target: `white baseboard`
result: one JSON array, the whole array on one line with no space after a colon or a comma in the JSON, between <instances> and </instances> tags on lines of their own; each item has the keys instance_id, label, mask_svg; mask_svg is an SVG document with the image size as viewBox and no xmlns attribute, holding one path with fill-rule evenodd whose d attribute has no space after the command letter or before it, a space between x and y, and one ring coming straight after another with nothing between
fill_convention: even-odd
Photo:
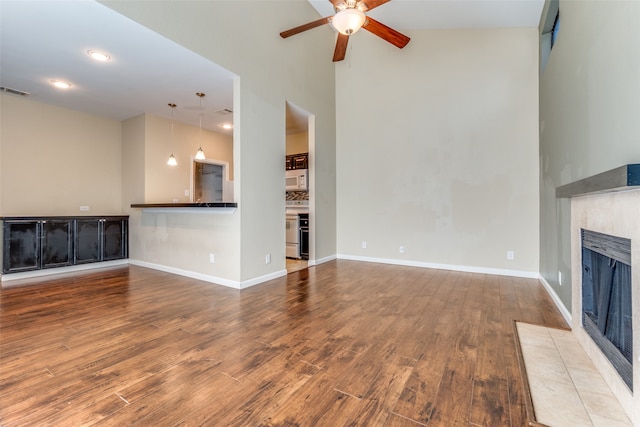
<instances>
[{"instance_id":1,"label":"white baseboard","mask_svg":"<svg viewBox=\"0 0 640 427\"><path fill-rule=\"evenodd\" d=\"M22 279L43 278L51 276L76 272L106 268L111 268L115 266L127 265L130 261L127 259L122 259L120 260L106 261L83 264L71 266L45 269L15 273L3 274L0 276L0 280L2 283L2 287L7 287L14 285L9 282Z\"/></svg>"},{"instance_id":2,"label":"white baseboard","mask_svg":"<svg viewBox=\"0 0 640 427\"><path fill-rule=\"evenodd\" d=\"M287 269L282 270L265 275L244 281L240 282L240 289L242 289L257 285L277 278L282 277L287 275Z\"/></svg>"},{"instance_id":3,"label":"white baseboard","mask_svg":"<svg viewBox=\"0 0 640 427\"><path fill-rule=\"evenodd\" d=\"M543 275L539 275L539 279L545 288L545 289L552 299L554 303L559 310L563 317L570 327L572 327L572 315L565 306L562 302L557 294L553 289L550 284L541 276Z\"/></svg>"},{"instance_id":4,"label":"white baseboard","mask_svg":"<svg viewBox=\"0 0 640 427\"><path fill-rule=\"evenodd\" d=\"M220 285L237 289L243 289L280 277L284 276L287 274L286 270L282 270L262 276L243 281L235 281L214 276L177 268L138 260L133 260L129 260L130 264L144 267L166 272L192 278Z\"/></svg>"},{"instance_id":5,"label":"white baseboard","mask_svg":"<svg viewBox=\"0 0 640 427\"><path fill-rule=\"evenodd\" d=\"M315 260L309 260L308 266L310 267L315 265L319 265L336 259L338 257L334 254L326 257Z\"/></svg>"},{"instance_id":6,"label":"white baseboard","mask_svg":"<svg viewBox=\"0 0 640 427\"><path fill-rule=\"evenodd\" d=\"M336 258L340 259L360 261L408 266L435 269L441 269L455 271L477 273L494 275L518 277L536 279L540 277L539 273L519 270L510 270L498 269L470 266L453 265L432 263L416 261L407 261L395 259L389 259L368 257L364 257L342 254L338 254Z\"/></svg>"}]
</instances>

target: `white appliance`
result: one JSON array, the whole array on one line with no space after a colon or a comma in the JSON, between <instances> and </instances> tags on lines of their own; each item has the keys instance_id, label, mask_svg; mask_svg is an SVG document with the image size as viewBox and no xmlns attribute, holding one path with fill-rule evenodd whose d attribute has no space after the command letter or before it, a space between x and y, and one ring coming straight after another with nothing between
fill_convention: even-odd
<instances>
[{"instance_id":1,"label":"white appliance","mask_svg":"<svg viewBox=\"0 0 640 427\"><path fill-rule=\"evenodd\" d=\"M286 257L300 259L300 244L299 221L299 216L296 212L296 214L286 214Z\"/></svg>"},{"instance_id":2,"label":"white appliance","mask_svg":"<svg viewBox=\"0 0 640 427\"><path fill-rule=\"evenodd\" d=\"M295 169L293 170L286 170L286 191L308 191L308 169Z\"/></svg>"},{"instance_id":3,"label":"white appliance","mask_svg":"<svg viewBox=\"0 0 640 427\"><path fill-rule=\"evenodd\" d=\"M303 250L302 243L301 237L302 239L300 214L309 214L309 200L286 200L286 257L290 258L301 259Z\"/></svg>"}]
</instances>

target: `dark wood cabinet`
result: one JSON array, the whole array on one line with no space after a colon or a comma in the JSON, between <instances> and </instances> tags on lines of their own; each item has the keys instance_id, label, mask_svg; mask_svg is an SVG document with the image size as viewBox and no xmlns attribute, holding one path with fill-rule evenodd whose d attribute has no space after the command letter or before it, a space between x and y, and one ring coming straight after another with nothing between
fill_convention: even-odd
<instances>
[{"instance_id":1,"label":"dark wood cabinet","mask_svg":"<svg viewBox=\"0 0 640 427\"><path fill-rule=\"evenodd\" d=\"M2 270L3 274L120 259L128 258L128 216L116 217L50 217L28 218L3 218L3 258Z\"/></svg>"},{"instance_id":2,"label":"dark wood cabinet","mask_svg":"<svg viewBox=\"0 0 640 427\"><path fill-rule=\"evenodd\" d=\"M73 261L72 240L73 220L69 219L61 219L59 220L54 219L50 220L45 220L41 221L41 262L40 264L41 268L52 268L72 265Z\"/></svg>"},{"instance_id":3,"label":"dark wood cabinet","mask_svg":"<svg viewBox=\"0 0 640 427\"><path fill-rule=\"evenodd\" d=\"M100 227L102 219L94 218L88 218L86 219L77 219L75 225L75 260L76 264L82 264L86 263L97 262L101 260L101 245L100 238L101 232Z\"/></svg>"},{"instance_id":4,"label":"dark wood cabinet","mask_svg":"<svg viewBox=\"0 0 640 427\"><path fill-rule=\"evenodd\" d=\"M16 221L4 222L3 229L3 273L27 271L38 269L40 264L40 221L34 220L20 220Z\"/></svg>"},{"instance_id":5,"label":"dark wood cabinet","mask_svg":"<svg viewBox=\"0 0 640 427\"><path fill-rule=\"evenodd\" d=\"M308 153L298 153L300 154L287 155L286 157L285 164L286 170L308 169Z\"/></svg>"},{"instance_id":6,"label":"dark wood cabinet","mask_svg":"<svg viewBox=\"0 0 640 427\"><path fill-rule=\"evenodd\" d=\"M102 260L112 260L126 258L128 257L128 218L120 218L118 219L105 219L103 222L103 239L102 244L103 256Z\"/></svg>"},{"instance_id":7,"label":"dark wood cabinet","mask_svg":"<svg viewBox=\"0 0 640 427\"><path fill-rule=\"evenodd\" d=\"M76 264L122 259L127 257L128 247L127 243L128 227L128 219L125 217L117 217L113 218L96 218L76 219L75 242L75 260Z\"/></svg>"}]
</instances>

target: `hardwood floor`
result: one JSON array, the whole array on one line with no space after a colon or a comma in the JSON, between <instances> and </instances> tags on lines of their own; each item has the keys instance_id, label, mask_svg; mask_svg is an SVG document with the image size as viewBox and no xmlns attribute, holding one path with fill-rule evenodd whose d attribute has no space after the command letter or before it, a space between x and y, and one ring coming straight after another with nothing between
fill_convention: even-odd
<instances>
[{"instance_id":1,"label":"hardwood floor","mask_svg":"<svg viewBox=\"0 0 640 427\"><path fill-rule=\"evenodd\" d=\"M513 335L513 319L550 326L567 326L540 283L535 280L339 260L302 270L264 284L240 291L162 272L132 266L53 279L32 285L0 290L0 425L7 427L41 425L62 426L98 425L185 426L526 426L526 415Z\"/></svg>"}]
</instances>

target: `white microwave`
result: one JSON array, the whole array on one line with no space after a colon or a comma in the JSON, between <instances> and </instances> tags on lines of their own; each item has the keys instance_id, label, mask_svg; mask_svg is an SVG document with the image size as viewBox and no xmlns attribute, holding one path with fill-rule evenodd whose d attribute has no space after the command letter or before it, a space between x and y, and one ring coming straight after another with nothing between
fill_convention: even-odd
<instances>
[{"instance_id":1,"label":"white microwave","mask_svg":"<svg viewBox=\"0 0 640 427\"><path fill-rule=\"evenodd\" d=\"M286 170L286 191L308 191L308 169L296 169L294 170Z\"/></svg>"}]
</instances>

